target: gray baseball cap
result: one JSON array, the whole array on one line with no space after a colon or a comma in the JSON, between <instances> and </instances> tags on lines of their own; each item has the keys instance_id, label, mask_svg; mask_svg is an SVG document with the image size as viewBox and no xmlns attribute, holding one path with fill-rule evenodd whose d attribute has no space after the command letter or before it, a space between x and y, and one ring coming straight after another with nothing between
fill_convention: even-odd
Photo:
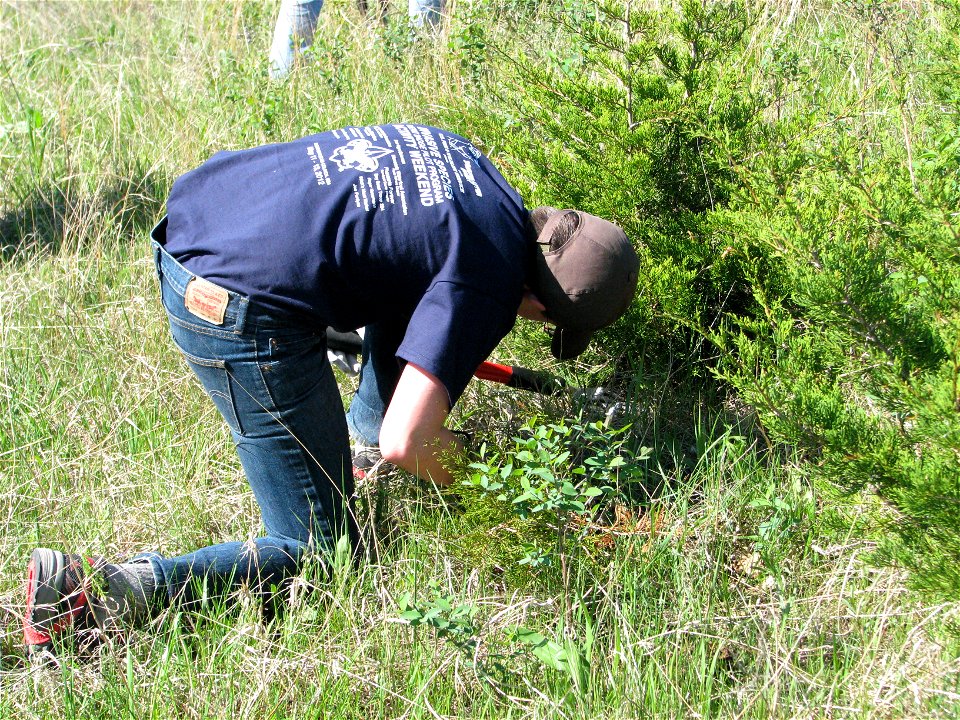
<instances>
[{"instance_id":1,"label":"gray baseball cap","mask_svg":"<svg viewBox=\"0 0 960 720\"><path fill-rule=\"evenodd\" d=\"M556 359L567 360L577 356L586 349L594 332L614 322L626 311L634 296L638 282L639 258L623 231L612 223L584 212L569 209L552 212L537 237L540 252L535 254L532 288L545 307L547 317L557 325L550 348Z\"/></svg>"}]
</instances>

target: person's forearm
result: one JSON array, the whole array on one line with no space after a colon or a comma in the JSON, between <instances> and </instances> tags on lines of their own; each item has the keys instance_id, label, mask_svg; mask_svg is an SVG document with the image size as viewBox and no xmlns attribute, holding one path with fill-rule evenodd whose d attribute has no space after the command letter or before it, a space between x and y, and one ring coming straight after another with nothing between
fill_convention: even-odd
<instances>
[{"instance_id":1,"label":"person's forearm","mask_svg":"<svg viewBox=\"0 0 960 720\"><path fill-rule=\"evenodd\" d=\"M442 428L438 437L418 443L419 447L413 447L398 460L395 464L407 471L418 476L421 480L430 481L440 486L446 486L451 484L454 478L448 467L451 460L464 451L462 444L457 436L446 428Z\"/></svg>"},{"instance_id":2,"label":"person's forearm","mask_svg":"<svg viewBox=\"0 0 960 720\"><path fill-rule=\"evenodd\" d=\"M463 449L455 434L444 426L449 413L449 398L446 388L435 376L412 363L408 363L402 372L384 418L380 433L380 447L383 456L387 461L438 485L449 485L454 477L445 465Z\"/></svg>"}]
</instances>

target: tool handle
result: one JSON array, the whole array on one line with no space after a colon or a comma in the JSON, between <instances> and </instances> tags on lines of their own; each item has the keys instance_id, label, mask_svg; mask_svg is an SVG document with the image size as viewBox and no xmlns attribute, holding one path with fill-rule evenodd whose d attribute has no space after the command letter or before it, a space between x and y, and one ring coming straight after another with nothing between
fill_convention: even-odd
<instances>
[{"instance_id":1,"label":"tool handle","mask_svg":"<svg viewBox=\"0 0 960 720\"><path fill-rule=\"evenodd\" d=\"M517 366L509 366L486 361L477 368L474 374L479 379L495 382L514 388L546 395L553 395L559 393L565 388L565 384L561 378L543 372L539 372Z\"/></svg>"}]
</instances>

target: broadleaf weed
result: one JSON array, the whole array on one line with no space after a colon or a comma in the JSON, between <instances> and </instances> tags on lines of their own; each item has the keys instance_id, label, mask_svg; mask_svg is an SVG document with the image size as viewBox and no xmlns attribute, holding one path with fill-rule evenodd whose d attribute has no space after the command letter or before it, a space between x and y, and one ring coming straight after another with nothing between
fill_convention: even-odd
<instances>
[{"instance_id":1,"label":"broadleaf weed","mask_svg":"<svg viewBox=\"0 0 960 720\"><path fill-rule=\"evenodd\" d=\"M601 422L542 422L532 419L523 425L507 451L492 451L485 445L481 447L479 459L469 465L469 476L463 483L504 506L508 513L531 524L537 538L522 543L523 555L519 562L532 568L542 568L552 564L556 555L566 552L566 539L574 515L581 520L578 527L586 527L603 501L615 497L641 475L641 465L649 456L649 449L632 450L628 447L625 429L611 430ZM545 537L554 537L554 550L549 550L543 544Z\"/></svg>"}]
</instances>

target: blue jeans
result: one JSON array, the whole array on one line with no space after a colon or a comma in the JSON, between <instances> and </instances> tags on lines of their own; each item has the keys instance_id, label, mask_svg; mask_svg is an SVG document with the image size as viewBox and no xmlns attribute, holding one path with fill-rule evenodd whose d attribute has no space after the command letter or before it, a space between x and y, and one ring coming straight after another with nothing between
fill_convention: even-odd
<instances>
[{"instance_id":1,"label":"blue jeans","mask_svg":"<svg viewBox=\"0 0 960 720\"><path fill-rule=\"evenodd\" d=\"M347 534L354 548L358 547L358 533L351 507L353 481L348 434L339 391L328 360L324 333L270 313L242 296L230 292L223 324L212 324L186 310L184 298L186 287L194 275L171 257L155 240L153 245L163 304L166 309L172 338L230 428L245 475L260 507L265 535L251 542L226 542L173 558L152 558L157 583L165 587L169 600L189 602L199 597L198 592L221 594L243 582L265 592L299 571L306 555L330 553L339 538Z\"/></svg>"},{"instance_id":2,"label":"blue jeans","mask_svg":"<svg viewBox=\"0 0 960 720\"><path fill-rule=\"evenodd\" d=\"M275 27L269 56L270 76L276 80L288 75L296 56L312 44L314 33L323 4L323 0L282 0Z\"/></svg>"},{"instance_id":3,"label":"blue jeans","mask_svg":"<svg viewBox=\"0 0 960 720\"><path fill-rule=\"evenodd\" d=\"M443 5L443 0L408 0L408 11L411 23L415 26L420 27L425 26L434 27L440 22Z\"/></svg>"},{"instance_id":4,"label":"blue jeans","mask_svg":"<svg viewBox=\"0 0 960 720\"><path fill-rule=\"evenodd\" d=\"M400 375L401 367L396 358L396 352L405 334L406 322L399 319L393 322L372 323L365 327L362 351L362 361L358 388L351 402L347 417L347 421L351 438L355 441L367 446L378 446L380 431L385 413Z\"/></svg>"},{"instance_id":5,"label":"blue jeans","mask_svg":"<svg viewBox=\"0 0 960 720\"><path fill-rule=\"evenodd\" d=\"M274 30L269 56L269 76L274 79L281 79L289 73L297 56L309 47L312 43L319 16L323 6L323 0L282 0ZM443 0L408 0L408 10L411 24L418 27L426 26L435 27L440 21L443 4Z\"/></svg>"}]
</instances>

